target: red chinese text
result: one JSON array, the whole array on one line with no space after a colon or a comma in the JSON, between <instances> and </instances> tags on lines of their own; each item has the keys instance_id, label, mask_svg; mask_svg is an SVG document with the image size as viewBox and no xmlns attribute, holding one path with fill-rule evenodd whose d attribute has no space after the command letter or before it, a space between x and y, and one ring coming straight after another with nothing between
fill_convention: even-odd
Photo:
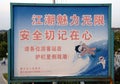
<instances>
[{"instance_id":1,"label":"red chinese text","mask_svg":"<svg viewBox=\"0 0 120 84\"><path fill-rule=\"evenodd\" d=\"M87 30L83 31L85 32L80 32L80 30L69 30L71 31L65 30L57 30L59 31L51 30L46 30L43 32L39 30L36 30L32 32L34 33L30 34L29 30L21 30L19 34L20 36L20 40L24 40L22 41L27 40L34 40L38 41L43 40L87 40L87 41L91 40L93 36L92 37L92 33L91 33Z\"/></svg>"},{"instance_id":2,"label":"red chinese text","mask_svg":"<svg viewBox=\"0 0 120 84\"><path fill-rule=\"evenodd\" d=\"M99 14L89 15L84 14L80 16L76 15L78 14L74 14L70 16L69 16L66 14L60 14L54 15L56 14L51 14L39 15L33 14L32 17L32 25L40 25L53 26L57 25L58 26L104 26L105 24L105 19L103 14Z\"/></svg>"}]
</instances>

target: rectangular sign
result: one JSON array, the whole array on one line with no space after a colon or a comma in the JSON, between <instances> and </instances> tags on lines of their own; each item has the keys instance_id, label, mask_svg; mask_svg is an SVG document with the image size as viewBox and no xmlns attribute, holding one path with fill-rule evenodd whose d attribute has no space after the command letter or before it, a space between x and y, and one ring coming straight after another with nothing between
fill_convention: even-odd
<instances>
[{"instance_id":1,"label":"rectangular sign","mask_svg":"<svg viewBox=\"0 0 120 84\"><path fill-rule=\"evenodd\" d=\"M100 5L96 4L92 5L39 5L29 4L25 5L17 4L13 4L11 5L12 9L12 25L11 29L13 41L11 44L13 45L13 52L11 49L12 55L12 68L13 72L11 72L14 78L30 77L79 77L77 78L92 77L94 78L99 77L109 77L110 75L110 60L109 60L111 56L110 53L110 25L111 27L110 20L110 5Z\"/></svg>"}]
</instances>

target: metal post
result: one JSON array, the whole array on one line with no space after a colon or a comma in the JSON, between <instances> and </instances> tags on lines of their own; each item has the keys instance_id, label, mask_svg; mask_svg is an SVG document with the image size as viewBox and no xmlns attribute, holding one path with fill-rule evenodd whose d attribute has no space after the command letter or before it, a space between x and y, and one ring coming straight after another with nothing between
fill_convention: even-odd
<instances>
[{"instance_id":1,"label":"metal post","mask_svg":"<svg viewBox=\"0 0 120 84\"><path fill-rule=\"evenodd\" d=\"M57 3L55 1L55 0L53 0L53 4Z\"/></svg>"},{"instance_id":2,"label":"metal post","mask_svg":"<svg viewBox=\"0 0 120 84\"><path fill-rule=\"evenodd\" d=\"M110 79L110 84L113 84L113 81L114 80Z\"/></svg>"},{"instance_id":3,"label":"metal post","mask_svg":"<svg viewBox=\"0 0 120 84\"><path fill-rule=\"evenodd\" d=\"M52 84L57 84L57 82L52 82Z\"/></svg>"},{"instance_id":4,"label":"metal post","mask_svg":"<svg viewBox=\"0 0 120 84\"><path fill-rule=\"evenodd\" d=\"M81 81L80 84L85 84L85 82L83 81Z\"/></svg>"},{"instance_id":5,"label":"metal post","mask_svg":"<svg viewBox=\"0 0 120 84\"><path fill-rule=\"evenodd\" d=\"M57 82L53 81L52 84L57 84ZM53 4L57 3L55 1L55 0L53 0Z\"/></svg>"}]
</instances>

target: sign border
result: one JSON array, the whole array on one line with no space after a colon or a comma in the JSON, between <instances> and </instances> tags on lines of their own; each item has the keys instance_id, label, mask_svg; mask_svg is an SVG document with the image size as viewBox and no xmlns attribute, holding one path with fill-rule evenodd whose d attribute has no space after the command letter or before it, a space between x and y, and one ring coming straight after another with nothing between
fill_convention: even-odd
<instances>
[{"instance_id":1,"label":"sign border","mask_svg":"<svg viewBox=\"0 0 120 84\"><path fill-rule=\"evenodd\" d=\"M114 65L113 51L114 53L113 48L113 33L111 29L111 4L42 4L26 3L10 3L11 19L11 28L8 33L8 54L9 52L8 59L8 82L19 82L17 81L22 82L20 81L25 82L44 82L44 81L48 82L52 81L50 82L55 81L63 81L67 80L68 82L68 80L73 81L71 80L75 81L77 80L81 81L79 80L84 81L92 81L90 80L97 81L108 81L112 79L113 81L114 77L114 67L113 63ZM38 6L55 6L53 7L61 6L65 6L63 7L68 6L66 7L71 6L92 6L90 7L94 6L98 7L99 6L107 6L109 8L108 13L108 53L109 63L108 63L109 65L108 76L97 76L99 77L94 76L90 77L91 76L73 76L69 77L71 76L59 77L54 76L50 77L47 76L43 77L44 76L40 77L14 77L14 22L13 20L14 16L13 12L14 12L13 10L14 6L35 6L33 7Z\"/></svg>"}]
</instances>

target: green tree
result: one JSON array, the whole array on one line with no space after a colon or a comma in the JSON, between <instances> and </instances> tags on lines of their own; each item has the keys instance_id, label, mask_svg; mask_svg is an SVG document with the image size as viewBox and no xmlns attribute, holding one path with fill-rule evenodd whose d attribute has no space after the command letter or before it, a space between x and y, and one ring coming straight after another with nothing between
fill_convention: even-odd
<instances>
[{"instance_id":1,"label":"green tree","mask_svg":"<svg viewBox=\"0 0 120 84\"><path fill-rule=\"evenodd\" d=\"M7 42L7 33L6 31L3 35L3 41Z\"/></svg>"},{"instance_id":2,"label":"green tree","mask_svg":"<svg viewBox=\"0 0 120 84\"><path fill-rule=\"evenodd\" d=\"M114 48L116 52L120 47L120 31L118 31L114 33Z\"/></svg>"},{"instance_id":3,"label":"green tree","mask_svg":"<svg viewBox=\"0 0 120 84\"><path fill-rule=\"evenodd\" d=\"M8 52L8 48L7 45L8 47L7 42L7 32L2 32L4 33L0 33L0 58L5 57L6 57L6 53Z\"/></svg>"},{"instance_id":4,"label":"green tree","mask_svg":"<svg viewBox=\"0 0 120 84\"><path fill-rule=\"evenodd\" d=\"M8 42L2 41L4 42L0 42L0 58L5 57L7 57L6 53L8 52L7 43Z\"/></svg>"},{"instance_id":5,"label":"green tree","mask_svg":"<svg viewBox=\"0 0 120 84\"><path fill-rule=\"evenodd\" d=\"M0 33L0 42L4 41L7 42L7 32L3 32L5 33Z\"/></svg>"},{"instance_id":6,"label":"green tree","mask_svg":"<svg viewBox=\"0 0 120 84\"><path fill-rule=\"evenodd\" d=\"M0 42L4 41L3 40L3 35L4 34L0 33Z\"/></svg>"}]
</instances>

